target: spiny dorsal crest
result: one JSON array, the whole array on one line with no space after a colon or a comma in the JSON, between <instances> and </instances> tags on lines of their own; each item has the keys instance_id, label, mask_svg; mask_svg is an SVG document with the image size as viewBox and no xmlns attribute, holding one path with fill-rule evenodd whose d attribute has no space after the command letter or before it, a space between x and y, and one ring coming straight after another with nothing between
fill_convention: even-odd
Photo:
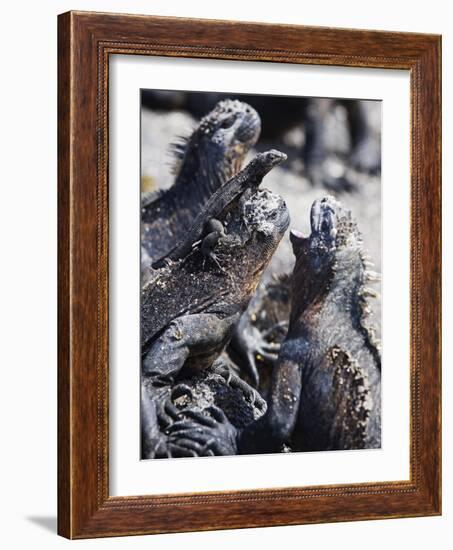
<instances>
[{"instance_id":1,"label":"spiny dorsal crest","mask_svg":"<svg viewBox=\"0 0 453 550\"><path fill-rule=\"evenodd\" d=\"M171 171L174 176L178 175L179 173L188 149L189 143L191 139L193 134L190 136L178 136L173 143L170 144L169 151L171 158L170 163L171 167Z\"/></svg>"},{"instance_id":2,"label":"spiny dorsal crest","mask_svg":"<svg viewBox=\"0 0 453 550\"><path fill-rule=\"evenodd\" d=\"M376 299L380 297L379 293L374 289L365 285L368 283L380 282L381 278L380 274L373 270L374 266L370 256L367 251L362 250L360 256L363 267L363 283L361 291L359 295L360 317L360 325L363 331L370 350L373 354L379 370L381 365L381 341L377 338L375 329L372 325L371 319L373 312L370 306L370 299Z\"/></svg>"},{"instance_id":3,"label":"spiny dorsal crest","mask_svg":"<svg viewBox=\"0 0 453 550\"><path fill-rule=\"evenodd\" d=\"M337 218L337 224L336 228L337 232L336 237L336 242L337 246L357 246L361 247L363 242L361 233L355 220L352 216L351 211L340 208Z\"/></svg>"}]
</instances>

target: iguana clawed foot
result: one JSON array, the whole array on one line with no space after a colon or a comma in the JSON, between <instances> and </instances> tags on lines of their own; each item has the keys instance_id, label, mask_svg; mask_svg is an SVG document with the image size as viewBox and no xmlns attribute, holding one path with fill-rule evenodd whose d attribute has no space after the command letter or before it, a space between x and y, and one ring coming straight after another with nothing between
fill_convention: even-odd
<instances>
[{"instance_id":1,"label":"iguana clawed foot","mask_svg":"<svg viewBox=\"0 0 453 550\"><path fill-rule=\"evenodd\" d=\"M258 387L259 383L259 374L257 366L257 360L264 360L272 364L276 361L281 344L267 341L264 334L250 322L247 316L243 316L235 329L230 343L229 350L237 363L248 377L254 387ZM269 333L274 329L270 329Z\"/></svg>"},{"instance_id":2,"label":"iguana clawed foot","mask_svg":"<svg viewBox=\"0 0 453 550\"><path fill-rule=\"evenodd\" d=\"M171 455L175 457L229 455L237 453L236 441L237 431L220 408L215 406L209 406L203 412L191 409L185 409L180 412L176 421L167 429L168 439L168 447Z\"/></svg>"},{"instance_id":3,"label":"iguana clawed foot","mask_svg":"<svg viewBox=\"0 0 453 550\"><path fill-rule=\"evenodd\" d=\"M213 250L221 238L226 236L223 224L217 219L213 218L207 222L205 230L206 234L200 242L200 248L203 255L203 269L205 268L205 264L207 259L211 260L222 272L226 271L222 267L216 255Z\"/></svg>"},{"instance_id":4,"label":"iguana clawed foot","mask_svg":"<svg viewBox=\"0 0 453 550\"><path fill-rule=\"evenodd\" d=\"M171 400L167 400L163 401L158 401L157 410L157 419L160 427L164 430L168 428L175 420L180 412L180 410L175 406Z\"/></svg>"},{"instance_id":5,"label":"iguana clawed foot","mask_svg":"<svg viewBox=\"0 0 453 550\"><path fill-rule=\"evenodd\" d=\"M239 390L243 393L246 400L263 415L265 413L267 406L265 401L258 392L230 369L223 361L219 360L212 367L213 373L222 377L223 379L231 388Z\"/></svg>"}]
</instances>

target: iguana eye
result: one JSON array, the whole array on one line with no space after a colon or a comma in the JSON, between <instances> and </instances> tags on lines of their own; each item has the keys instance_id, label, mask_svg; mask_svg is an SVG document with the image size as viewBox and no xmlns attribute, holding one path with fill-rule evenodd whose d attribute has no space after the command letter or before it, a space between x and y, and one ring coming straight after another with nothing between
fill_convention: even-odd
<instances>
[{"instance_id":1,"label":"iguana eye","mask_svg":"<svg viewBox=\"0 0 453 550\"><path fill-rule=\"evenodd\" d=\"M227 129L232 127L236 119L237 118L233 115L232 115L228 117L223 121L222 122L219 127L222 129Z\"/></svg>"}]
</instances>

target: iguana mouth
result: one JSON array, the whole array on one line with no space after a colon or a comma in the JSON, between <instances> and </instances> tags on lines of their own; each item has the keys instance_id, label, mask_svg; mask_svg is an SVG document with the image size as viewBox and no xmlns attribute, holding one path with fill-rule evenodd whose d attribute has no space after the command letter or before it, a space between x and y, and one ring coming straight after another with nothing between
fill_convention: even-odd
<instances>
[{"instance_id":1,"label":"iguana mouth","mask_svg":"<svg viewBox=\"0 0 453 550\"><path fill-rule=\"evenodd\" d=\"M229 177L236 175L242 168L245 157L249 151L257 143L261 130L261 121L257 112L248 104L237 101L227 101L219 103L220 109L224 111L224 117L220 116L219 128L225 130L226 134L230 133L229 144L227 148L226 157L230 159L230 172Z\"/></svg>"},{"instance_id":2,"label":"iguana mouth","mask_svg":"<svg viewBox=\"0 0 453 550\"><path fill-rule=\"evenodd\" d=\"M261 121L257 112L250 106L244 103L240 118L243 118L236 132L236 139L245 144L250 148L257 142L261 131Z\"/></svg>"},{"instance_id":3,"label":"iguana mouth","mask_svg":"<svg viewBox=\"0 0 453 550\"><path fill-rule=\"evenodd\" d=\"M216 120L216 128L227 131L233 129L235 139L243 143L248 143L249 146L253 146L258 139L261 129L261 120L256 110L246 103L236 100L227 99L218 103L215 108L208 117L212 117L212 120ZM207 125L207 117L201 122Z\"/></svg>"}]
</instances>

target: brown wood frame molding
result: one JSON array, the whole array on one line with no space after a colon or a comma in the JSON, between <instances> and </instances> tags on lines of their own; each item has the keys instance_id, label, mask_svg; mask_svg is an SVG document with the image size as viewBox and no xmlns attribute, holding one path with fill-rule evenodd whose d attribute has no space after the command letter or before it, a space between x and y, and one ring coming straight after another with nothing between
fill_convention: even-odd
<instances>
[{"instance_id":1,"label":"brown wood frame molding","mask_svg":"<svg viewBox=\"0 0 453 550\"><path fill-rule=\"evenodd\" d=\"M58 533L69 538L77 538L385 518L436 515L441 512L441 389L440 366L441 344L441 126L440 121L441 99L440 75L441 37L433 35L339 29L80 12L70 12L59 16L58 37L59 56L58 147L59 268L58 429ZM188 57L398 69L410 70L411 96L411 419L410 481L152 496L109 497L108 464L108 62L110 54Z\"/></svg>"}]
</instances>

